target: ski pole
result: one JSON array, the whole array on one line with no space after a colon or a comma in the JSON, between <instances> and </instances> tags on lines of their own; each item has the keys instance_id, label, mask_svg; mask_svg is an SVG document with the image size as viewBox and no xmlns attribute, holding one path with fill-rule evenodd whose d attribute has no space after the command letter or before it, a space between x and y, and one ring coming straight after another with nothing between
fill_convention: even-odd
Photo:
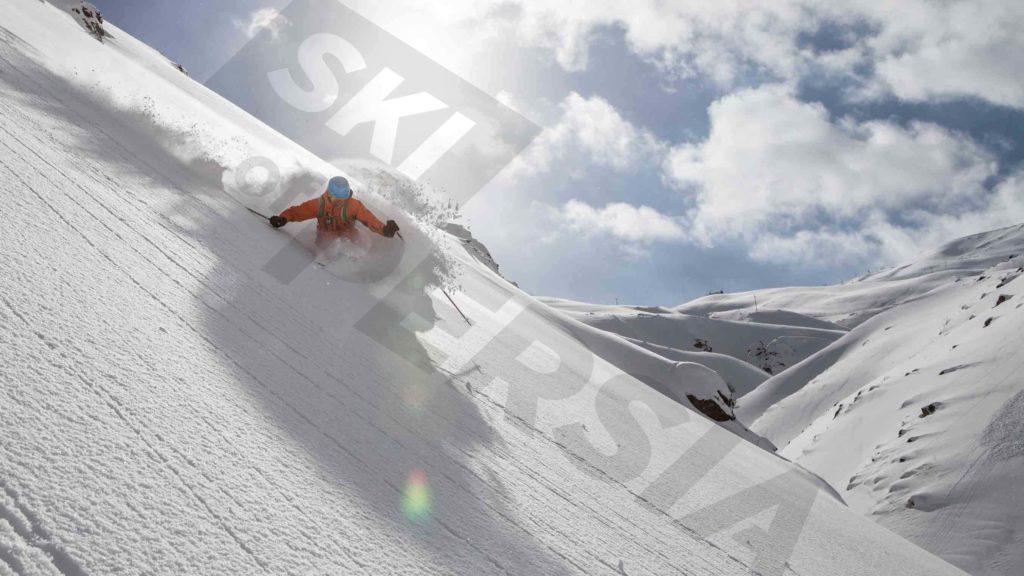
<instances>
[{"instance_id":1,"label":"ski pole","mask_svg":"<svg viewBox=\"0 0 1024 576\"><path fill-rule=\"evenodd\" d=\"M472 324L468 318L461 310L454 301L444 288L442 286L441 290L449 301L466 321L468 325L472 326Z\"/></svg>"},{"instance_id":2,"label":"ski pole","mask_svg":"<svg viewBox=\"0 0 1024 576\"><path fill-rule=\"evenodd\" d=\"M468 325L472 326L471 322L454 301L452 298L444 288L440 288L442 292L453 306L459 313L467 323ZM396 235L404 242L404 238L399 231L396 231Z\"/></svg>"},{"instance_id":3,"label":"ski pole","mask_svg":"<svg viewBox=\"0 0 1024 576\"><path fill-rule=\"evenodd\" d=\"M248 207L246 207L247 210L258 216L269 221L270 217L266 216L261 213L254 210Z\"/></svg>"},{"instance_id":4,"label":"ski pole","mask_svg":"<svg viewBox=\"0 0 1024 576\"><path fill-rule=\"evenodd\" d=\"M442 287L441 290L442 292L453 306L459 313L467 323L468 325L472 326L471 322L454 301L447 291ZM396 231L396 235L404 242L404 238L400 232Z\"/></svg>"}]
</instances>

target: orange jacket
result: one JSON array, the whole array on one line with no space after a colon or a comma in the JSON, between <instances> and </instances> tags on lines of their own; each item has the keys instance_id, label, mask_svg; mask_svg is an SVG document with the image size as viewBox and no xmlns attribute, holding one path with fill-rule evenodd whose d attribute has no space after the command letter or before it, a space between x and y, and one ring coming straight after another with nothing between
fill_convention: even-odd
<instances>
[{"instance_id":1,"label":"orange jacket","mask_svg":"<svg viewBox=\"0 0 1024 576\"><path fill-rule=\"evenodd\" d=\"M331 198L326 191L323 195L287 209L280 214L289 222L298 222L316 218L318 230L336 233L343 233L356 221L363 223L366 227L378 234L382 234L384 224L368 209L358 199L350 198L343 200Z\"/></svg>"}]
</instances>

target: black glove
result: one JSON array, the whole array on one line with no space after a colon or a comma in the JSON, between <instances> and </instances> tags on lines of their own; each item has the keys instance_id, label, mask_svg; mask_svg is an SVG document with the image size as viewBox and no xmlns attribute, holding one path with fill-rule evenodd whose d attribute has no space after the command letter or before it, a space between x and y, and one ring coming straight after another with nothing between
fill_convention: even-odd
<instances>
[{"instance_id":1,"label":"black glove","mask_svg":"<svg viewBox=\"0 0 1024 576\"><path fill-rule=\"evenodd\" d=\"M399 230L399 226L397 224L394 220L388 220L385 225L382 232L384 236L389 238L394 237Z\"/></svg>"},{"instance_id":2,"label":"black glove","mask_svg":"<svg viewBox=\"0 0 1024 576\"><path fill-rule=\"evenodd\" d=\"M270 216L269 220L270 224L275 228L279 228L283 226L287 223L287 219L278 215Z\"/></svg>"}]
</instances>

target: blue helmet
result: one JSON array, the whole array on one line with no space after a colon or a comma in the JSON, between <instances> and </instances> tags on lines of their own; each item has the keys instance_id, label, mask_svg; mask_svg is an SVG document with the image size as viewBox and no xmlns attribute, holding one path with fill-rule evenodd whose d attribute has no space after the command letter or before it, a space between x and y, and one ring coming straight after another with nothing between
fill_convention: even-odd
<instances>
[{"instance_id":1,"label":"blue helmet","mask_svg":"<svg viewBox=\"0 0 1024 576\"><path fill-rule=\"evenodd\" d=\"M342 176L334 176L329 181L327 191L331 197L341 199L348 199L353 195L348 180Z\"/></svg>"}]
</instances>

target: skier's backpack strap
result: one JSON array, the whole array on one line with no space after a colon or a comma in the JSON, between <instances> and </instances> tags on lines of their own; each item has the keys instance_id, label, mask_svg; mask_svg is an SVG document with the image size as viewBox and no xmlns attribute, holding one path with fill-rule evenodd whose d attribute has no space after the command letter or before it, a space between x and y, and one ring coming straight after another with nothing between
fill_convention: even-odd
<instances>
[{"instance_id":1,"label":"skier's backpack strap","mask_svg":"<svg viewBox=\"0 0 1024 576\"><path fill-rule=\"evenodd\" d=\"M349 202L349 201L350 200L346 199L343 205L342 212L342 222L347 224L348 223L347 214L347 210Z\"/></svg>"},{"instance_id":2,"label":"skier's backpack strap","mask_svg":"<svg viewBox=\"0 0 1024 576\"><path fill-rule=\"evenodd\" d=\"M317 215L318 221L323 228L331 231L334 227L333 208L333 204L328 205L328 200L326 194L320 197Z\"/></svg>"}]
</instances>

